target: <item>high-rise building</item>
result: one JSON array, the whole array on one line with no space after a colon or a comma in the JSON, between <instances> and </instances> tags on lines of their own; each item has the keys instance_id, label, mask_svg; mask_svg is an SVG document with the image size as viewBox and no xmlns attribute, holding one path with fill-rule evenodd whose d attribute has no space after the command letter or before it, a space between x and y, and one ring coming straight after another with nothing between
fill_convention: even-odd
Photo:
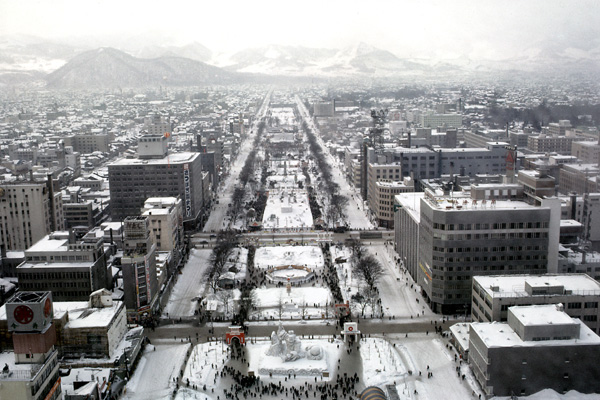
<instances>
[{"instance_id":1,"label":"high-rise building","mask_svg":"<svg viewBox=\"0 0 600 400\"><path fill-rule=\"evenodd\" d=\"M199 219L204 204L203 191L203 174L200 153L183 152L169 155L155 159L121 159L108 165L108 169L111 200L111 214L113 221L122 220L129 216L139 215L145 201L150 197L177 197L183 200L183 220L192 223Z\"/></svg>"},{"instance_id":2,"label":"high-rise building","mask_svg":"<svg viewBox=\"0 0 600 400\"><path fill-rule=\"evenodd\" d=\"M422 127L429 128L436 128L439 126L444 126L456 128L460 128L462 126L462 122L463 116L460 114L437 114L431 113L429 114L420 115L419 122Z\"/></svg>"},{"instance_id":3,"label":"high-rise building","mask_svg":"<svg viewBox=\"0 0 600 400\"><path fill-rule=\"evenodd\" d=\"M407 197L395 196L398 204L397 213L408 213L404 218L397 216L400 226L396 227L396 240L404 241L406 233L397 231L415 223L414 214L418 214L418 255L415 249L404 249L400 255L408 263L416 261L416 265L406 265L412 274L434 311L446 313L466 312L471 304L471 277L476 275L521 274L537 274L557 271L561 208L559 199L544 199L538 207L519 201L487 199L480 200L472 199L462 192L446 193L440 190L426 189L418 204ZM403 247L398 241L396 248Z\"/></svg>"},{"instance_id":4,"label":"high-rise building","mask_svg":"<svg viewBox=\"0 0 600 400\"><path fill-rule=\"evenodd\" d=\"M389 229L393 228L394 222L394 199L395 195L406 192L414 192L414 182L410 177L406 177L402 180L386 180L388 179L377 180L369 179L370 186L368 193L368 200L369 208L373 213L377 221L379 226L385 227Z\"/></svg>"},{"instance_id":5,"label":"high-rise building","mask_svg":"<svg viewBox=\"0 0 600 400\"><path fill-rule=\"evenodd\" d=\"M142 211L142 216L147 217L149 222L150 232L153 241L156 245L157 251L171 253L169 266L172 273L182 256L183 238L182 200L174 197L165 197L163 198L150 198L144 203L144 207Z\"/></svg>"},{"instance_id":6,"label":"high-rise building","mask_svg":"<svg viewBox=\"0 0 600 400\"><path fill-rule=\"evenodd\" d=\"M64 230L64 222L62 196L56 184L49 175L47 182L21 182L9 183L0 185L0 239L4 247L8 250L24 250L32 245L50 233L57 230Z\"/></svg>"},{"instance_id":7,"label":"high-rise building","mask_svg":"<svg viewBox=\"0 0 600 400\"><path fill-rule=\"evenodd\" d=\"M158 283L156 269L156 246L152 240L148 218L143 216L125 218L123 258L121 260L123 279L124 298L129 321L138 321L144 319L144 315L150 315L157 305L158 293Z\"/></svg>"}]
</instances>

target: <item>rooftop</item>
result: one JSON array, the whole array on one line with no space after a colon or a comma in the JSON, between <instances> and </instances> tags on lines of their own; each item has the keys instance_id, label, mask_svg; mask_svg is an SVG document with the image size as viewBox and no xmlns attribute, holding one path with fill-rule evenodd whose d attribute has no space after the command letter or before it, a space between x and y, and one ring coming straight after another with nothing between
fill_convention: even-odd
<instances>
[{"instance_id":1,"label":"rooftop","mask_svg":"<svg viewBox=\"0 0 600 400\"><path fill-rule=\"evenodd\" d=\"M571 346L594 345L600 345L600 338L589 328L579 320L574 319L575 323L579 325L580 329L579 337L573 339L563 340L525 341L523 341L507 323L494 322L488 323L472 323L470 334L477 333L487 348L512 347L530 347L553 346Z\"/></svg>"},{"instance_id":2,"label":"rooftop","mask_svg":"<svg viewBox=\"0 0 600 400\"><path fill-rule=\"evenodd\" d=\"M153 165L178 164L192 162L200 155L200 153L190 152L184 152L171 154L160 159L136 159L122 158L113 162L108 165L111 166L116 166L139 165L145 165L149 164Z\"/></svg>"},{"instance_id":3,"label":"rooftop","mask_svg":"<svg viewBox=\"0 0 600 400\"><path fill-rule=\"evenodd\" d=\"M595 294L600 295L600 282L593 279L586 274L575 274L553 275L547 274L545 275L507 275L485 276L473 276L474 282L478 283L487 294L492 297L525 297L530 295L526 290L526 284L534 288L545 287L557 287L562 286L565 292L556 295L562 295L569 293L574 295ZM544 297L551 294L545 293Z\"/></svg>"},{"instance_id":4,"label":"rooftop","mask_svg":"<svg viewBox=\"0 0 600 400\"><path fill-rule=\"evenodd\" d=\"M574 323L574 319L563 311L557 309L557 305L553 304L545 304L543 305L517 306L509 308L512 313L523 326L559 325L569 325Z\"/></svg>"}]
</instances>

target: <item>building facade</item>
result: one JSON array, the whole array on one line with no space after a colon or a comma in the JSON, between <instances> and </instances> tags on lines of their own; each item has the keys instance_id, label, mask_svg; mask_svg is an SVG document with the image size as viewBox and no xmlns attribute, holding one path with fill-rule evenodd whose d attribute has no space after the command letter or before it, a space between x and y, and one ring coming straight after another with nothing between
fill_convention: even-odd
<instances>
[{"instance_id":1,"label":"building facade","mask_svg":"<svg viewBox=\"0 0 600 400\"><path fill-rule=\"evenodd\" d=\"M560 203L558 199L545 199L541 206L536 207L520 201L496 200L478 200L428 190L420 201L419 250L417 274L415 280L421 287L433 311L447 313L466 312L471 304L471 279L473 275L524 274L537 274L557 271L560 222Z\"/></svg>"},{"instance_id":2,"label":"building facade","mask_svg":"<svg viewBox=\"0 0 600 400\"><path fill-rule=\"evenodd\" d=\"M139 321L144 319L144 315L150 315L158 303L158 284L156 266L156 246L152 240L148 218L141 216L137 217L127 217L124 222L124 249L121 261L123 281L124 298L129 321Z\"/></svg>"},{"instance_id":3,"label":"building facade","mask_svg":"<svg viewBox=\"0 0 600 400\"><path fill-rule=\"evenodd\" d=\"M507 323L471 323L469 334L469 362L475 377L488 397L499 396L526 396L550 388L562 394L572 389L582 393L597 393L600 389L600 381L596 378L600 373L600 368L597 361L600 356L600 338L579 320L571 318L557 305L509 307Z\"/></svg>"},{"instance_id":4,"label":"building facade","mask_svg":"<svg viewBox=\"0 0 600 400\"><path fill-rule=\"evenodd\" d=\"M183 215L184 221L193 221L199 218L203 205L203 178L200 154L187 152L168 155L159 159L122 159L108 165L111 202L111 214L113 221L123 220L128 216L139 215L145 201L150 197L179 197L183 202Z\"/></svg>"},{"instance_id":5,"label":"building facade","mask_svg":"<svg viewBox=\"0 0 600 400\"><path fill-rule=\"evenodd\" d=\"M59 301L72 301L87 300L92 292L105 288L111 288L111 281L107 269L107 262L104 252L103 239L87 242L75 241L72 234L65 232L55 232L42 239L25 251L25 261L16 268L20 289L33 291L46 290L53 292L53 298Z\"/></svg>"},{"instance_id":6,"label":"building facade","mask_svg":"<svg viewBox=\"0 0 600 400\"><path fill-rule=\"evenodd\" d=\"M389 180L385 179L379 180L369 179L370 186L368 193L368 200L369 208L376 218L378 225L390 229L394 227L394 196L401 193L410 192L414 192L414 182L410 177L406 177L401 181Z\"/></svg>"},{"instance_id":7,"label":"building facade","mask_svg":"<svg viewBox=\"0 0 600 400\"><path fill-rule=\"evenodd\" d=\"M548 275L473 276L472 304L471 309L472 320L478 322L507 321L509 307L548 304L563 304L565 312L573 318L578 318L596 333L600 333L598 319L600 312L600 283L585 274Z\"/></svg>"},{"instance_id":8,"label":"building facade","mask_svg":"<svg viewBox=\"0 0 600 400\"><path fill-rule=\"evenodd\" d=\"M0 185L0 239L4 247L8 250L25 250L51 232L65 229L62 199L61 193L49 176L47 183L27 182Z\"/></svg>"}]
</instances>

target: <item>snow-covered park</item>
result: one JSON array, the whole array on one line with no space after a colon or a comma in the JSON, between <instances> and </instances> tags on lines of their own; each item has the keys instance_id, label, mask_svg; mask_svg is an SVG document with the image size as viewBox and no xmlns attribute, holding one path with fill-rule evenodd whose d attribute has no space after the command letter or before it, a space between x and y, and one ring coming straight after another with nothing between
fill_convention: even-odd
<instances>
[{"instance_id":1,"label":"snow-covered park","mask_svg":"<svg viewBox=\"0 0 600 400\"><path fill-rule=\"evenodd\" d=\"M279 190L270 190L267 202L264 212L262 223L264 229L274 229L279 230L284 229L300 229L304 230L311 229L313 225L313 220L308 200L308 196L306 190L296 189L283 189Z\"/></svg>"},{"instance_id":2,"label":"snow-covered park","mask_svg":"<svg viewBox=\"0 0 600 400\"><path fill-rule=\"evenodd\" d=\"M321 248L317 246L265 246L257 249L255 254L254 263L255 268L262 269L268 269L274 267L293 265L305 266L315 269L322 269L324 266L324 257Z\"/></svg>"}]
</instances>

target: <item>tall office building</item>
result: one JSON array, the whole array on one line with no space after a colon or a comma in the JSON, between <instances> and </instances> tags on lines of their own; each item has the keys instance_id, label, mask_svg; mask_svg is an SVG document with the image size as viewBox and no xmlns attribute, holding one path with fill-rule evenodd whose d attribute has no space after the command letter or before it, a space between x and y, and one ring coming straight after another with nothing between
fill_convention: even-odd
<instances>
[{"instance_id":1,"label":"tall office building","mask_svg":"<svg viewBox=\"0 0 600 400\"><path fill-rule=\"evenodd\" d=\"M199 218L204 204L203 193L203 174L200 153L183 152L174 154L163 154L156 158L121 159L108 165L108 169L111 201L111 216L114 221L122 220L129 216L139 215L145 201L151 197L179 197L183 202L183 220L193 222ZM156 144L162 146L162 142L157 140Z\"/></svg>"},{"instance_id":2,"label":"tall office building","mask_svg":"<svg viewBox=\"0 0 600 400\"><path fill-rule=\"evenodd\" d=\"M124 245L123 256L121 260L123 279L124 298L129 321L138 321L143 319L145 314L150 314L157 304L158 294L158 284L156 270L156 246L152 240L148 218L141 216L136 217L127 217L124 222Z\"/></svg>"},{"instance_id":3,"label":"tall office building","mask_svg":"<svg viewBox=\"0 0 600 400\"><path fill-rule=\"evenodd\" d=\"M64 230L64 221L62 199L61 193L50 175L47 182L21 182L9 183L0 185L0 239L5 250L24 250L32 245L53 231Z\"/></svg>"},{"instance_id":4,"label":"tall office building","mask_svg":"<svg viewBox=\"0 0 600 400\"><path fill-rule=\"evenodd\" d=\"M471 303L471 278L475 275L524 274L537 274L557 271L561 208L559 199L543 199L540 206L534 206L521 201L486 199L482 200L472 199L459 192L447 193L437 190L426 189L423 198L405 195L396 196L397 212L407 214L397 217L396 248L401 250L401 260L406 256L407 267L422 290L435 312L452 313L467 311ZM417 249L404 249L400 242L407 239L404 235L418 232ZM398 230L408 228L406 233Z\"/></svg>"}]
</instances>

